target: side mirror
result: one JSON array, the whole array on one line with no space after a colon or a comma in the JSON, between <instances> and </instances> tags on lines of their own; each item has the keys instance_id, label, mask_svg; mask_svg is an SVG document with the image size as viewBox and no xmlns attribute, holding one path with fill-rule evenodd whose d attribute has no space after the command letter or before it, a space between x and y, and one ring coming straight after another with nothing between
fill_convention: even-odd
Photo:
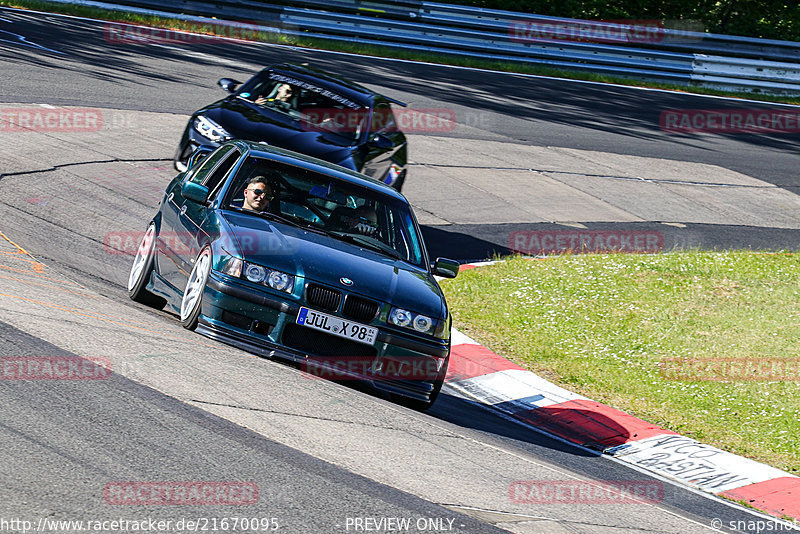
<instances>
[{"instance_id":1,"label":"side mirror","mask_svg":"<svg viewBox=\"0 0 800 534\"><path fill-rule=\"evenodd\" d=\"M192 154L189 159L187 166L187 171L195 167L202 161L212 152L216 149L215 148L206 146L198 146Z\"/></svg>"},{"instance_id":2,"label":"side mirror","mask_svg":"<svg viewBox=\"0 0 800 534\"><path fill-rule=\"evenodd\" d=\"M209 192L208 188L202 185L189 181L187 181L182 187L181 192L182 196L187 199L200 204L206 204L208 198Z\"/></svg>"},{"instance_id":3,"label":"side mirror","mask_svg":"<svg viewBox=\"0 0 800 534\"><path fill-rule=\"evenodd\" d=\"M455 260L444 258L437 258L433 265L433 274L446 278L455 278L459 271L460 264Z\"/></svg>"},{"instance_id":4,"label":"side mirror","mask_svg":"<svg viewBox=\"0 0 800 534\"><path fill-rule=\"evenodd\" d=\"M394 143L389 137L384 134L376 133L371 135L368 141L369 146L382 150L386 150L390 149L394 147Z\"/></svg>"},{"instance_id":5,"label":"side mirror","mask_svg":"<svg viewBox=\"0 0 800 534\"><path fill-rule=\"evenodd\" d=\"M222 78L216 83L224 90L229 93L233 93L236 89L236 87L242 83L238 81L230 78Z\"/></svg>"}]
</instances>

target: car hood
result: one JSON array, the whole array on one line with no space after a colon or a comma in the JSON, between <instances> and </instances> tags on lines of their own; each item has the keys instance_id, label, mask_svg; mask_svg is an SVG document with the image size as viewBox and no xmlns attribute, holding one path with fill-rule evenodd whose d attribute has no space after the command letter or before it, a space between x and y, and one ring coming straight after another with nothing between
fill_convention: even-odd
<instances>
[{"instance_id":1,"label":"car hood","mask_svg":"<svg viewBox=\"0 0 800 534\"><path fill-rule=\"evenodd\" d=\"M269 144L322 159L334 163L339 163L349 158L354 150L354 143L334 133L303 130L301 122L279 112L273 111L232 95L200 110L195 115L205 115L220 125L235 138L257 141L264 141Z\"/></svg>"},{"instance_id":2,"label":"car hood","mask_svg":"<svg viewBox=\"0 0 800 534\"><path fill-rule=\"evenodd\" d=\"M256 216L229 211L225 211L220 214L233 237L230 241L238 246L238 252L243 259L292 274L303 276L307 282L313 281L369 298L382 301L439 319L444 317L446 311L443 295L433 276L426 271L407 263L332 237ZM354 283L346 287L339 281L344 276Z\"/></svg>"}]
</instances>

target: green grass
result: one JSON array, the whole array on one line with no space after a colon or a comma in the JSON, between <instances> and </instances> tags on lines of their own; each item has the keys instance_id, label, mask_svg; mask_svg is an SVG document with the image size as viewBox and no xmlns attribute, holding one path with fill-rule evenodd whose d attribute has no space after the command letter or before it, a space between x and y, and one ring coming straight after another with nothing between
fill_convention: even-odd
<instances>
[{"instance_id":1,"label":"green grass","mask_svg":"<svg viewBox=\"0 0 800 534\"><path fill-rule=\"evenodd\" d=\"M749 92L737 92L716 90L694 85L690 86L656 82L647 80L603 75L587 72L562 69L511 62L473 59L460 56L425 52L384 46L348 43L325 39L284 35L268 32L261 32L251 38L255 41L289 45L301 47L369 55L482 69L615 84L670 90L691 93L732 97L791 104L800 104L800 96L782 96ZM177 19L148 16L91 7L53 3L45 0L0 0L0 6L5 6L67 14L103 20L115 21L215 35L221 27L213 25L202 25Z\"/></svg>"},{"instance_id":2,"label":"green grass","mask_svg":"<svg viewBox=\"0 0 800 534\"><path fill-rule=\"evenodd\" d=\"M800 360L800 254L762 254L750 252L705 252L693 251L659 255L568 255L533 261L519 258L461 273L457 279L442 282L457 327L496 352L562 386L679 433L800 475L800 376L797 365ZM781 381L765 382L751 380L711 381L689 380L664 371L663 362L713 359L788 359L794 370ZM697 372L697 364L687 369Z\"/></svg>"}]
</instances>

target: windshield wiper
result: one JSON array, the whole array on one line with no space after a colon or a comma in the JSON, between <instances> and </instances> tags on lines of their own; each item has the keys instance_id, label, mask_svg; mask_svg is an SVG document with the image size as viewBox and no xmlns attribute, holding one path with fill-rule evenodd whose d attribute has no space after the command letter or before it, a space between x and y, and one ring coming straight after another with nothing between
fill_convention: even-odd
<instances>
[{"instance_id":1,"label":"windshield wiper","mask_svg":"<svg viewBox=\"0 0 800 534\"><path fill-rule=\"evenodd\" d=\"M347 233L328 231L328 234L341 239L370 249L395 258L404 261L406 259L400 255L397 251L387 246L366 240L364 237Z\"/></svg>"}]
</instances>

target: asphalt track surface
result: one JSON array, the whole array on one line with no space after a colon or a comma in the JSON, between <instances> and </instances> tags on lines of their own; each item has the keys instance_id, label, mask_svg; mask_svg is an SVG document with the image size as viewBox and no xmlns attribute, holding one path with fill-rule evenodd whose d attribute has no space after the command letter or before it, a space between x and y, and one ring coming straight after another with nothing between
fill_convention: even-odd
<instances>
[{"instance_id":1,"label":"asphalt track surface","mask_svg":"<svg viewBox=\"0 0 800 534\"><path fill-rule=\"evenodd\" d=\"M711 520L758 520L752 512L664 482L664 500L654 505L534 505L509 502L508 483L521 479L652 480L649 476L504 420L458 398L444 394L428 414L411 412L356 388L305 378L292 368L259 359L182 331L172 315L128 303L122 286L131 257L110 253L103 246L104 231L142 228L158 203L158 189L170 176L169 161L177 137L164 140L162 126L174 131L191 111L221 95L214 82L224 74L245 77L261 65L287 60L312 62L421 107L476 111L476 128L451 136L454 146L466 140L620 153L721 166L797 192L795 139L724 136L675 139L653 128L653 109L709 106L705 98L486 73L238 43L208 43L176 47L115 45L103 40L103 24L42 16L25 16L4 11L0 48L3 68L0 102L81 106L113 110L130 131L67 144L71 137L46 134L3 135L2 200L3 314L0 320L1 356L97 356L113 358L116 372L108 380L76 382L2 382L2 518L104 519L152 517L160 519L237 516L276 517L284 532L345 532L348 519L398 517L441 521L457 532L496 532L500 527L516 532L711 532ZM118 481L253 481L261 495L257 508L214 507L114 506L103 500L103 486ZM446 248L465 229L430 224L435 247ZM128 189L114 187L108 176L134 172Z\"/></svg>"}]
</instances>

